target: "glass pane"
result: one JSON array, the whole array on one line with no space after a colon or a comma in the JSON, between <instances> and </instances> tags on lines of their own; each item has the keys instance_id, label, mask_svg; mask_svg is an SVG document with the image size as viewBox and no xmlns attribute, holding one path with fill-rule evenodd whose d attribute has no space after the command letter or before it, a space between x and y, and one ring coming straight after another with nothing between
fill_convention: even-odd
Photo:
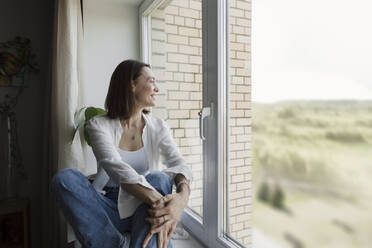
<instances>
[{"instance_id":1,"label":"glass pane","mask_svg":"<svg viewBox=\"0 0 372 248\"><path fill-rule=\"evenodd\" d=\"M197 215L202 216L203 196L203 159L202 142L199 136L199 124L198 113L202 106L202 56L201 1L189 0L174 0L154 11L151 16L151 64L154 72L158 79L158 84L160 89L160 93L157 100L157 107L153 109L154 114L159 116L167 121L171 128L174 139L183 155L192 169L194 179L191 185L192 189L189 204L189 206Z\"/></svg>"},{"instance_id":2,"label":"glass pane","mask_svg":"<svg viewBox=\"0 0 372 248\"><path fill-rule=\"evenodd\" d=\"M254 200L254 226L269 239L284 248L297 247L311 247L364 248L371 247L372 237L372 215L371 211L372 195L372 84L371 76L372 38L368 30L372 21L370 2L361 0L351 1L322 0L306 1L281 1L270 0L254 2L253 57L254 65L252 133L252 154L254 186L256 193Z\"/></svg>"},{"instance_id":3,"label":"glass pane","mask_svg":"<svg viewBox=\"0 0 372 248\"><path fill-rule=\"evenodd\" d=\"M228 145L227 180L226 191L227 193L225 229L228 236L247 248L251 243L251 176L250 153L251 145L250 141L251 125L251 73L250 69L251 59L250 53L251 15L251 2L247 1L229 0L229 15L229 76L228 87L229 91L228 98L228 118L229 122L228 133Z\"/></svg>"}]
</instances>

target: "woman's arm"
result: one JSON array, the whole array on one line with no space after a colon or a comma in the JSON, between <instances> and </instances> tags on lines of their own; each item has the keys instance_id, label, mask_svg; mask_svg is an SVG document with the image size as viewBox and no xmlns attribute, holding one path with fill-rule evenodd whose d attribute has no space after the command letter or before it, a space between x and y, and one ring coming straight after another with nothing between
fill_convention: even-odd
<instances>
[{"instance_id":1,"label":"woman's arm","mask_svg":"<svg viewBox=\"0 0 372 248\"><path fill-rule=\"evenodd\" d=\"M158 191L150 189L141 185L142 184L131 184L121 183L122 188L127 192L143 202L144 202L151 206L155 203L162 198L162 196Z\"/></svg>"},{"instance_id":2,"label":"woman's arm","mask_svg":"<svg viewBox=\"0 0 372 248\"><path fill-rule=\"evenodd\" d=\"M146 203L151 206L163 205L160 207L164 207L164 202L161 202L162 196L158 191L147 188L139 184L131 184L121 183L122 188L126 191L140 200ZM189 199L190 191L189 182L183 174L177 174L174 179L177 189L176 193L181 197L177 198L182 201L182 204L178 206L182 212L184 208L187 204Z\"/></svg>"},{"instance_id":3,"label":"woman's arm","mask_svg":"<svg viewBox=\"0 0 372 248\"><path fill-rule=\"evenodd\" d=\"M182 174L177 174L174 179L175 184L177 187L177 191L175 191L179 194L186 204L187 205L189 198L190 194L190 190L191 190L189 185L190 181L186 179L186 177Z\"/></svg>"},{"instance_id":4,"label":"woman's arm","mask_svg":"<svg viewBox=\"0 0 372 248\"><path fill-rule=\"evenodd\" d=\"M131 184L121 183L122 188L124 188L126 192L127 192L144 202L151 206L154 206L161 205L162 202L159 200L162 199L162 196L158 191L147 188L139 184ZM190 193L189 182L182 174L177 174L174 180L176 185L178 185L176 194L177 194L181 197L177 198L181 200L183 204L179 206L186 206L188 202ZM155 204L158 202L160 204Z\"/></svg>"},{"instance_id":5,"label":"woman's arm","mask_svg":"<svg viewBox=\"0 0 372 248\"><path fill-rule=\"evenodd\" d=\"M154 206L156 202L160 201L162 197L162 195L157 191L146 188L139 184L129 184L121 183L121 186L129 193L144 202L150 205L150 206ZM174 179L175 183L178 187L177 188L177 194L179 194L180 198L183 202L185 206L187 205L189 198L190 193L189 182L185 177L183 174L177 174Z\"/></svg>"}]
</instances>

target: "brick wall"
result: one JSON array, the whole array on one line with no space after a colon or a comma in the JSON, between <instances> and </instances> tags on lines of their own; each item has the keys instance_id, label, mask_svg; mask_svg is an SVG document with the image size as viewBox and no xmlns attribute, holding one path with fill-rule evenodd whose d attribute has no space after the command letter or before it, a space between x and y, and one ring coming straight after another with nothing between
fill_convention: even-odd
<instances>
[{"instance_id":1,"label":"brick wall","mask_svg":"<svg viewBox=\"0 0 372 248\"><path fill-rule=\"evenodd\" d=\"M251 166L250 155L251 145L250 141L251 129L251 54L251 42L250 38L251 30L251 1L230 0L229 16L230 30L230 41L229 45L230 61L230 75L229 90L230 118L229 122L230 126L229 147L230 147L229 158L229 171L230 175L229 194L229 207L230 235L247 246L251 244L251 199L252 195L251 184Z\"/></svg>"},{"instance_id":2,"label":"brick wall","mask_svg":"<svg viewBox=\"0 0 372 248\"><path fill-rule=\"evenodd\" d=\"M202 106L202 53L201 0L174 0L165 8L156 10L152 15L152 62L153 70L158 79L158 83L161 93L157 100L157 107L153 109L154 114L166 119L172 129L173 136L183 155L191 166L194 177L189 206L197 213L202 215L202 180L203 176L202 163L202 143L199 137L198 113ZM250 136L251 130L250 91L251 93L250 48L251 6L250 1L244 1L230 0L230 65L229 100L230 108L229 181L229 232L231 236L247 246L250 244L251 206Z\"/></svg>"}]
</instances>

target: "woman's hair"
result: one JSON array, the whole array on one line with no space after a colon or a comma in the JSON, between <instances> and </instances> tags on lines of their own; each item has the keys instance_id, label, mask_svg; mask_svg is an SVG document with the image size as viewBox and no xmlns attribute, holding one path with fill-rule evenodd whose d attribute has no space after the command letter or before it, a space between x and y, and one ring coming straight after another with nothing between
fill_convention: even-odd
<instances>
[{"instance_id":1,"label":"woman's hair","mask_svg":"<svg viewBox=\"0 0 372 248\"><path fill-rule=\"evenodd\" d=\"M131 80L135 81L141 74L141 71L143 67L151 68L149 64L134 60L125 60L118 65L112 74L108 91L105 102L105 106L107 113L108 117L113 119L119 117L125 120L129 119L133 114L135 106L135 97L132 89ZM147 110L142 110L146 115L150 112Z\"/></svg>"}]
</instances>

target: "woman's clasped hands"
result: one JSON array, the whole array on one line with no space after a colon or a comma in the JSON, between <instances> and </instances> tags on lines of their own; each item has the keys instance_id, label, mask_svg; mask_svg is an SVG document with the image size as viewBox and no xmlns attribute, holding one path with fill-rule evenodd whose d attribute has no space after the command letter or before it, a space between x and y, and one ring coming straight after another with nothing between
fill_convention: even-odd
<instances>
[{"instance_id":1,"label":"woman's clasped hands","mask_svg":"<svg viewBox=\"0 0 372 248\"><path fill-rule=\"evenodd\" d=\"M149 217L145 220L151 224L150 231L145 238L142 247L145 248L151 238L154 234L158 233L158 248L167 248L171 236L174 231L183 211L187 204L187 200L179 193L174 194L169 194L164 196L156 202L151 206L152 208L148 210Z\"/></svg>"}]
</instances>

